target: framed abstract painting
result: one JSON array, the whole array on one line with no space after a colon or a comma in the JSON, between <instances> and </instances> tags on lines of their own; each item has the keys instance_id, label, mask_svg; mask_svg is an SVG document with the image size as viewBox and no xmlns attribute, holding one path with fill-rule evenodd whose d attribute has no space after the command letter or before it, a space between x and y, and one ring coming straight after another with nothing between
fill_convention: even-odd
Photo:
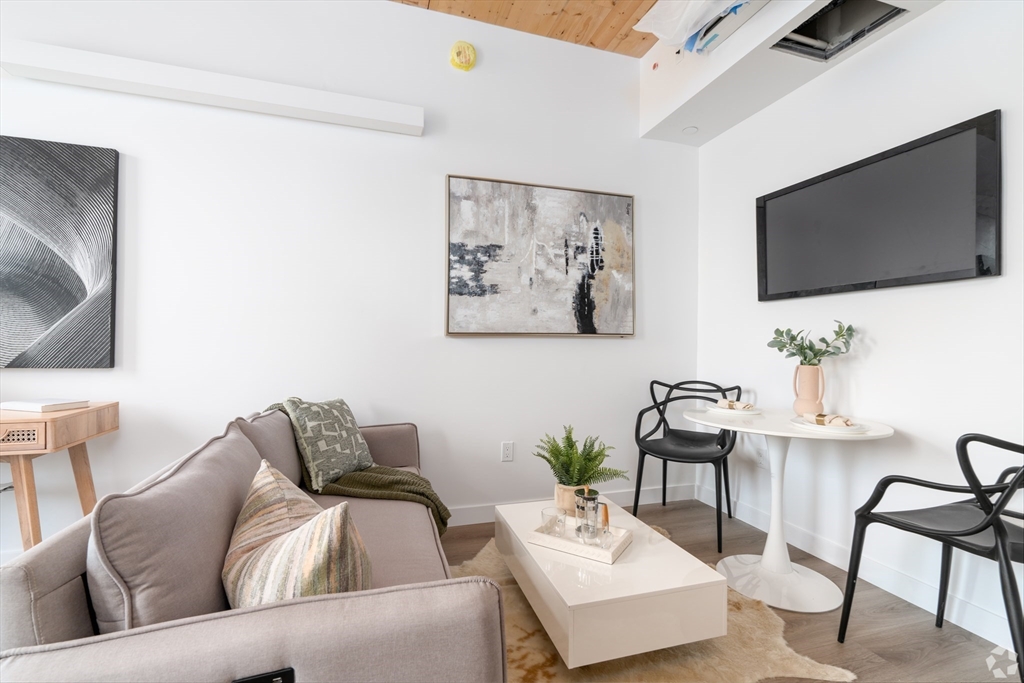
<instances>
[{"instance_id":1,"label":"framed abstract painting","mask_svg":"<svg viewBox=\"0 0 1024 683\"><path fill-rule=\"evenodd\" d=\"M608 337L631 337L635 329L635 307L633 233L634 200L632 196L451 175L447 176L447 223L448 257L446 335L534 335Z\"/></svg>"},{"instance_id":2,"label":"framed abstract painting","mask_svg":"<svg viewBox=\"0 0 1024 683\"><path fill-rule=\"evenodd\" d=\"M114 313L118 155L117 150L14 137L4 136L0 138L0 332L0 368L109 368L114 366Z\"/></svg>"}]
</instances>

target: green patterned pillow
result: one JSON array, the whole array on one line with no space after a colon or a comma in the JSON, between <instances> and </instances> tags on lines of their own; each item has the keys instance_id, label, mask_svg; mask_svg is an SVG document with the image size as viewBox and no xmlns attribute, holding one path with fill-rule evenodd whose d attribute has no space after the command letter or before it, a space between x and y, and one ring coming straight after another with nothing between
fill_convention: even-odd
<instances>
[{"instance_id":1,"label":"green patterned pillow","mask_svg":"<svg viewBox=\"0 0 1024 683\"><path fill-rule=\"evenodd\" d=\"M299 597L369 589L371 580L370 562L360 536L350 517L347 502L324 510L264 459L250 487L234 529L222 573L224 588L232 608L247 607Z\"/></svg>"},{"instance_id":2,"label":"green patterned pillow","mask_svg":"<svg viewBox=\"0 0 1024 683\"><path fill-rule=\"evenodd\" d=\"M293 397L271 407L284 410L289 416L306 471L310 477L307 486L317 493L322 492L324 487L345 474L371 467L373 463L369 450L350 409L344 400L340 399L317 403Z\"/></svg>"}]
</instances>

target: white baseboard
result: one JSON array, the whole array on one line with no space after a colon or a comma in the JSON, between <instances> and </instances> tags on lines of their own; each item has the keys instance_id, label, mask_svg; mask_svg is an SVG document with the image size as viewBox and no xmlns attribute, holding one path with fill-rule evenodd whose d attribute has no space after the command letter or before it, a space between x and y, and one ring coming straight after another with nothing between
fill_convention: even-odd
<instances>
[{"instance_id":1,"label":"white baseboard","mask_svg":"<svg viewBox=\"0 0 1024 683\"><path fill-rule=\"evenodd\" d=\"M494 522L494 504L467 506L449 508L452 515L448 526L459 526ZM601 493L618 505L627 509L631 509L636 489L625 489L610 491L601 488ZM666 495L668 501L677 501L690 500L694 498L694 484L685 484L681 485L668 485ZM659 484L653 487L642 487L640 504L661 503L661 488ZM524 502L522 501L508 501L512 502Z\"/></svg>"},{"instance_id":2,"label":"white baseboard","mask_svg":"<svg viewBox=\"0 0 1024 683\"><path fill-rule=\"evenodd\" d=\"M934 615L938 599L938 564L935 573L936 581L934 585L911 576L863 554L858 577ZM950 592L947 597L945 619L981 637L1009 650L1013 650L1008 621L1005 615L994 613L959 597ZM849 564L850 548L787 522L784 525L787 543L846 571ZM766 532L770 517L769 513L734 499L733 510L735 517ZM695 499L714 507L715 490L697 483ZM851 623L856 619L856 603L855 599Z\"/></svg>"}]
</instances>

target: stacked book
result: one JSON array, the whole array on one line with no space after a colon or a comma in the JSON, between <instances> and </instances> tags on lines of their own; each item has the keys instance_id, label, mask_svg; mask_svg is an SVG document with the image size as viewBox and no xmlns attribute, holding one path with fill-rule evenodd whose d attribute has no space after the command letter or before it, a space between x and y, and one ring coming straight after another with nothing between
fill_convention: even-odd
<instances>
[{"instance_id":1,"label":"stacked book","mask_svg":"<svg viewBox=\"0 0 1024 683\"><path fill-rule=\"evenodd\" d=\"M37 400L21 401L12 401L0 402L0 409L7 410L42 413L49 412L75 409L88 407L90 401L53 398L46 398Z\"/></svg>"}]
</instances>

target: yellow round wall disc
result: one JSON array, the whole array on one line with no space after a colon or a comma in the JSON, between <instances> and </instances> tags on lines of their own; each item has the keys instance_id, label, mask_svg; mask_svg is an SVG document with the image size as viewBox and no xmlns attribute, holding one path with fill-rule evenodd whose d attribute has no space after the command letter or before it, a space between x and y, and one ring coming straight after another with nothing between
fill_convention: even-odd
<instances>
[{"instance_id":1,"label":"yellow round wall disc","mask_svg":"<svg viewBox=\"0 0 1024 683\"><path fill-rule=\"evenodd\" d=\"M469 71L474 67L476 59L476 52L473 45L464 41L458 41L451 47L450 58L450 62L453 67L465 71Z\"/></svg>"}]
</instances>

